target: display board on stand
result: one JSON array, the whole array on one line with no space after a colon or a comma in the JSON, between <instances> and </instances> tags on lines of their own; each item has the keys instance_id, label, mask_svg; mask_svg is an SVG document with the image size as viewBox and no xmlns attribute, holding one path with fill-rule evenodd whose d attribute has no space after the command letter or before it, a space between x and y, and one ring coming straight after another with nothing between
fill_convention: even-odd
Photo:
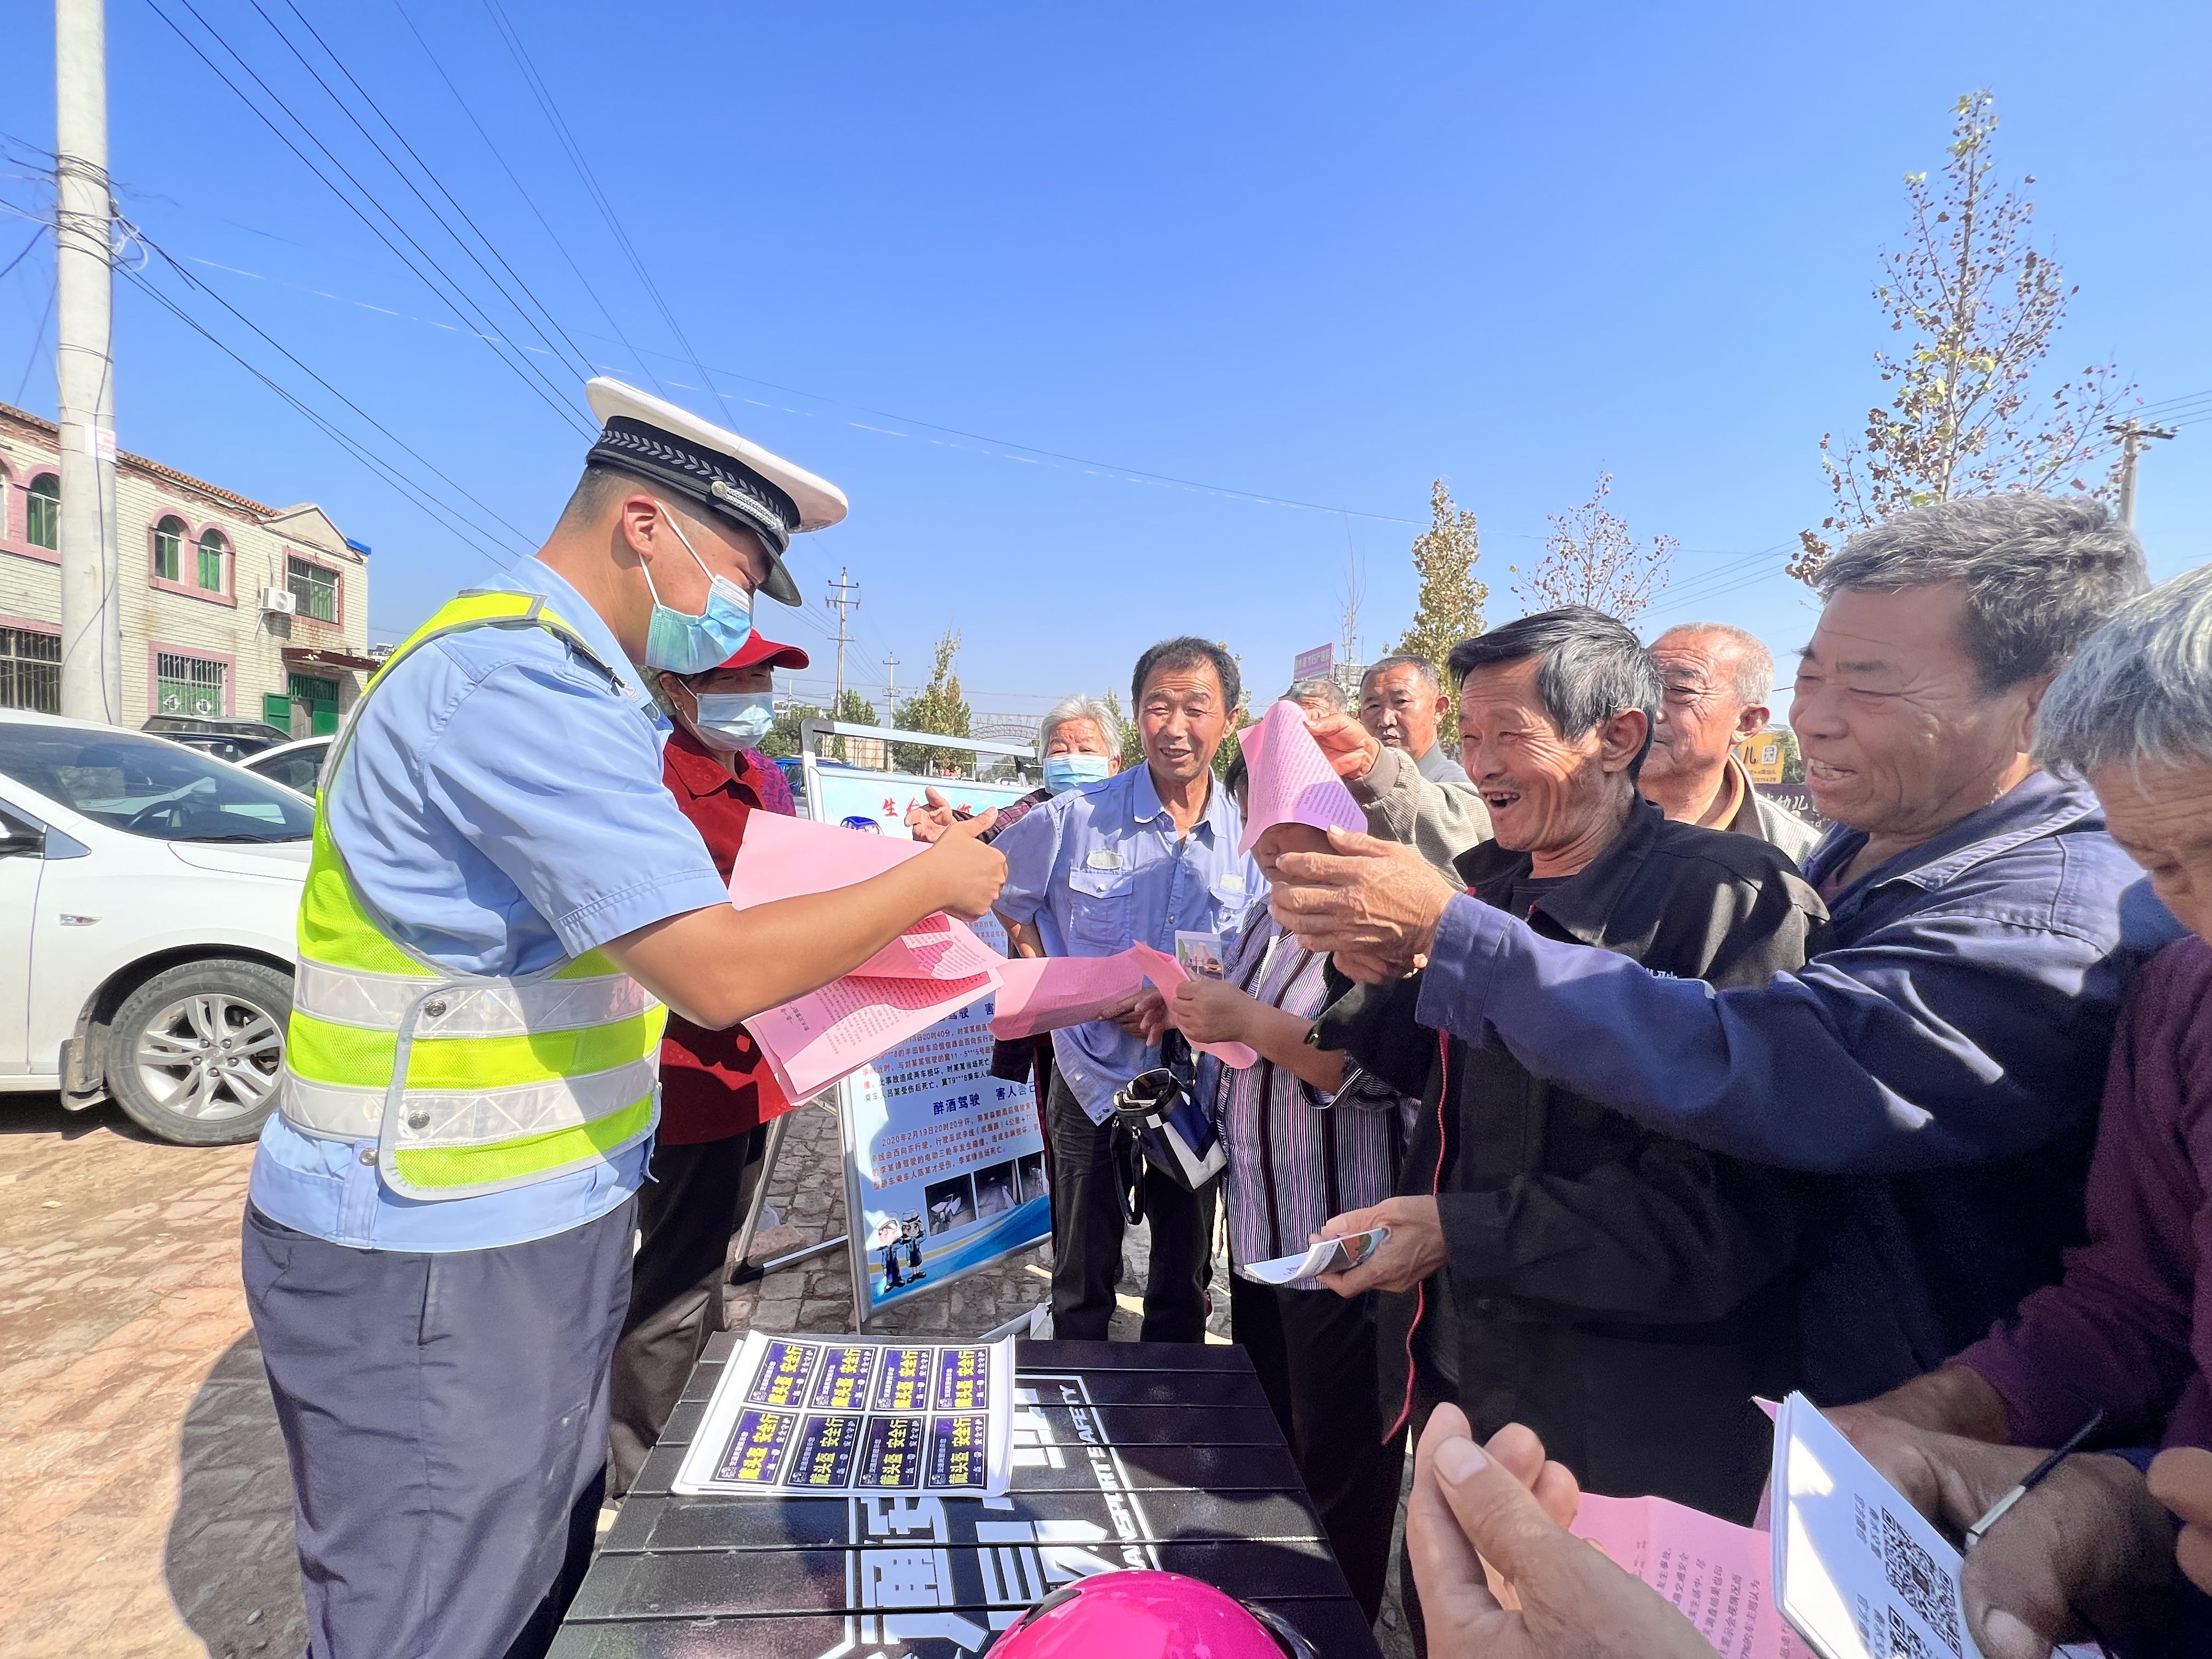
<instances>
[{"instance_id":1,"label":"display board on stand","mask_svg":"<svg viewBox=\"0 0 2212 1659\"><path fill-rule=\"evenodd\" d=\"M863 1330L882 1310L942 1286L1049 1238L1051 1224L1041 1131L1032 1085L990 1076L992 998L984 998L897 1047L836 1085L855 1328ZM814 752L821 738L846 737L1029 758L1030 747L810 720L802 726L804 811L816 820L910 840L904 814L934 788L949 805L974 812L1012 804L1037 787L1024 780L924 775L826 762ZM995 950L1005 950L1004 930L988 915L970 926Z\"/></svg>"}]
</instances>

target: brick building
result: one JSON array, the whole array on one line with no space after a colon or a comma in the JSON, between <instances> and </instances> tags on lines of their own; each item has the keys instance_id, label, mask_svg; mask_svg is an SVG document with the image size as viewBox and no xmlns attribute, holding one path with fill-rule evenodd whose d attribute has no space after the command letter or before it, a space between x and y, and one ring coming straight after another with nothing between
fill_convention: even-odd
<instances>
[{"instance_id":1,"label":"brick building","mask_svg":"<svg viewBox=\"0 0 2212 1659\"><path fill-rule=\"evenodd\" d=\"M124 452L117 456L118 555L122 574L123 723L135 727L155 714L245 716L266 720L301 736L332 731L373 668L367 641L368 547L348 539L316 505L274 508L142 457ZM58 462L55 424L0 403L0 706L58 712L59 673Z\"/></svg>"}]
</instances>

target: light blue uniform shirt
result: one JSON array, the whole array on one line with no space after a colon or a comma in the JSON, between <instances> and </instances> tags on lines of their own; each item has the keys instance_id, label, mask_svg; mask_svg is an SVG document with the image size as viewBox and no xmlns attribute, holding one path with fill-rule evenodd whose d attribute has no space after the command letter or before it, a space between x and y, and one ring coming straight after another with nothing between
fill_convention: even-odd
<instances>
[{"instance_id":1,"label":"light blue uniform shirt","mask_svg":"<svg viewBox=\"0 0 2212 1659\"><path fill-rule=\"evenodd\" d=\"M356 883L408 945L456 972L504 975L532 973L664 918L727 902L727 892L700 836L663 786L661 745L670 730L609 628L562 576L532 558L487 586L540 594L612 672L613 678L545 627L476 628L425 644L391 672L363 708L337 774L326 784L331 829ZM469 1198L424 1202L393 1194L379 1179L374 1139L345 1143L304 1135L272 1115L264 1130L250 1177L250 1201L278 1224L343 1245L419 1253L498 1248L562 1233L609 1212L638 1189L650 1154L650 1139L601 1164L520 1188Z\"/></svg>"},{"instance_id":2,"label":"light blue uniform shirt","mask_svg":"<svg viewBox=\"0 0 2212 1659\"><path fill-rule=\"evenodd\" d=\"M1010 920L1035 925L1048 956L1109 957L1140 941L1172 956L1177 931L1225 934L1266 885L1255 860L1236 849L1243 828L1237 805L1216 780L1204 811L1188 836L1178 837L1175 820L1160 801L1148 767L1141 764L1060 794L1015 823L993 843L1007 860L1007 877L995 908ZM1055 1031L1055 1059L1073 1095L1096 1123L1111 1115L1113 1094L1123 1083L1159 1062L1159 1053L1108 1020Z\"/></svg>"}]
</instances>

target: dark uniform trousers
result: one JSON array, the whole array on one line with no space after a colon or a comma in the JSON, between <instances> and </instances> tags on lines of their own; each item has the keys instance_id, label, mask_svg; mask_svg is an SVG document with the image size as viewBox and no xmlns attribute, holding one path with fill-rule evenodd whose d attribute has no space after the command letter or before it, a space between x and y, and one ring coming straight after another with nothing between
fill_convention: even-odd
<instances>
[{"instance_id":1,"label":"dark uniform trousers","mask_svg":"<svg viewBox=\"0 0 2212 1659\"><path fill-rule=\"evenodd\" d=\"M1114 1307L1125 1229L1109 1129L1093 1123L1060 1074L1054 1074L1047 1113L1052 1158L1054 1265L1051 1296L1054 1336L1066 1340L1104 1340ZM1140 1340L1196 1343L1204 1340L1218 1182L1195 1194L1157 1170L1146 1170L1144 1191L1151 1249Z\"/></svg>"},{"instance_id":2,"label":"dark uniform trousers","mask_svg":"<svg viewBox=\"0 0 2212 1659\"><path fill-rule=\"evenodd\" d=\"M441 1254L368 1250L342 1246L285 1228L247 1206L241 1264L250 1310L288 1449L312 1659L536 1659L545 1652L589 1560L605 1480L610 1361L629 1297L635 1202L627 1200L603 1218L549 1237L505 1248Z\"/></svg>"},{"instance_id":3,"label":"dark uniform trousers","mask_svg":"<svg viewBox=\"0 0 2212 1659\"><path fill-rule=\"evenodd\" d=\"M1231 1278L1233 1338L1249 1354L1352 1591L1370 1622L1378 1615L1383 1598L1407 1443L1403 1428L1385 1441L1383 1432L1399 1402L1381 1400L1372 1292L1346 1299L1326 1289L1297 1289Z\"/></svg>"},{"instance_id":4,"label":"dark uniform trousers","mask_svg":"<svg viewBox=\"0 0 2212 1659\"><path fill-rule=\"evenodd\" d=\"M637 1195L638 1246L627 1319L613 1357L608 1488L613 1497L628 1493L674 1408L710 1336L728 1328L726 1298L734 1245L748 1202L763 1174L768 1126L709 1143L655 1146L649 1177Z\"/></svg>"}]
</instances>

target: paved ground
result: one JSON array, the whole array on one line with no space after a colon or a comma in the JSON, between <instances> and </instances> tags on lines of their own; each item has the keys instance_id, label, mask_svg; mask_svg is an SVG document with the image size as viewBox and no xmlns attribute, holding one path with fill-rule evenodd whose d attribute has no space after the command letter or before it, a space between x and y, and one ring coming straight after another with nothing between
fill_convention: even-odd
<instances>
[{"instance_id":1,"label":"paved ground","mask_svg":"<svg viewBox=\"0 0 2212 1659\"><path fill-rule=\"evenodd\" d=\"M237 1280L237 1231L251 1148L182 1149L147 1139L112 1107L68 1115L52 1096L0 1096L0 1623L8 1652L25 1659L100 1655L104 1659L225 1659L298 1654L305 1644L283 1453ZM823 1237L843 1224L834 1117L810 1108L796 1119L768 1198L785 1224L758 1242L756 1261ZM876 1327L888 1333L975 1334L1046 1299L1048 1249L1041 1248L890 1312ZM852 1290L842 1252L830 1252L735 1292L733 1317L772 1331L849 1329ZM1115 1334L1134 1338L1145 1241L1134 1235ZM1215 1330L1226 1329L1226 1290L1217 1290ZM1383 1632L1392 1659L1407 1651L1395 1627Z\"/></svg>"}]
</instances>

